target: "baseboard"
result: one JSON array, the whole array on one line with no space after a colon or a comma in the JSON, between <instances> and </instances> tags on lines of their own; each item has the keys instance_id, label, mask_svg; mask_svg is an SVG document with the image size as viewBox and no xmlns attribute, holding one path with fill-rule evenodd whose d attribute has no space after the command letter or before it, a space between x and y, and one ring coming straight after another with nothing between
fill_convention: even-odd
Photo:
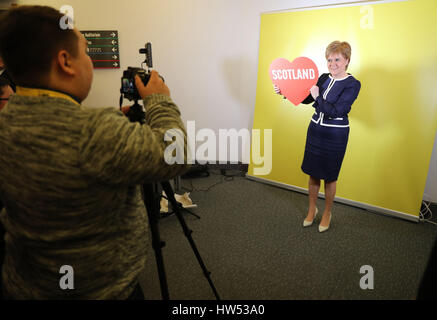
<instances>
[{"instance_id":1,"label":"baseboard","mask_svg":"<svg viewBox=\"0 0 437 320\"><path fill-rule=\"evenodd\" d=\"M395 217L414 222L419 223L419 217L404 213L392 210L371 205L364 203L358 202L343 198L335 197L334 201L360 208L365 209L370 212L376 213L380 213L386 215ZM308 190L304 188L298 187L275 181L257 177L248 175L245 176L251 180L271 185L282 188L299 192L304 194L308 194ZM318 198L324 198L324 194L319 193Z\"/></svg>"}]
</instances>

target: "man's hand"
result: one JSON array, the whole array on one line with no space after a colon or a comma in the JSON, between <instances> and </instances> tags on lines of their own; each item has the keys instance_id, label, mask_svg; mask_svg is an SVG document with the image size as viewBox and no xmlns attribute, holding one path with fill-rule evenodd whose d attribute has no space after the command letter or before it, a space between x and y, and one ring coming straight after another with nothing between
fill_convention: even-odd
<instances>
[{"instance_id":1,"label":"man's hand","mask_svg":"<svg viewBox=\"0 0 437 320\"><path fill-rule=\"evenodd\" d=\"M123 106L121 110L125 115L129 112L130 108L130 106Z\"/></svg>"},{"instance_id":2,"label":"man's hand","mask_svg":"<svg viewBox=\"0 0 437 320\"><path fill-rule=\"evenodd\" d=\"M148 84L145 87L141 79L137 74L135 77L135 81L139 94L143 99L152 94L157 94L155 93L163 94L169 96L170 96L170 91L166 84L164 82L159 76L158 72L154 70L152 70Z\"/></svg>"}]
</instances>

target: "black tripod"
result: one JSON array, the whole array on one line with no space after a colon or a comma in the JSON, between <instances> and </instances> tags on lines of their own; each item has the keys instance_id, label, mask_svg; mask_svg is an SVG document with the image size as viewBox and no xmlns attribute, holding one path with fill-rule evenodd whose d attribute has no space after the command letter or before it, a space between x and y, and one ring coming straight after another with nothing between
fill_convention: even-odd
<instances>
[{"instance_id":1,"label":"black tripod","mask_svg":"<svg viewBox=\"0 0 437 320\"><path fill-rule=\"evenodd\" d=\"M155 183L149 184L145 184L142 186L143 196L143 200L148 213L149 223L152 236L152 244L155 254L160 284L162 299L165 300L170 300L162 252L162 247L165 247L165 242L160 239L158 224L160 209L160 203L161 195L158 189L158 183ZM169 182L165 181L160 183L173 210L173 212L177 217L187 239L210 286L217 300L220 300L218 293L210 277L211 273L207 270L193 239L191 235L192 231L188 227L179 209L184 209L199 218L200 217L183 208L176 200L171 186ZM145 121L145 114L141 105L140 106L136 99L134 105L129 110L127 114L131 122L139 122L144 125Z\"/></svg>"},{"instance_id":2,"label":"black tripod","mask_svg":"<svg viewBox=\"0 0 437 320\"><path fill-rule=\"evenodd\" d=\"M179 208L185 211L191 215L197 218L198 219L200 219L200 216L192 212L186 208L182 206ZM162 213L160 214L160 218L165 218L172 215L173 214L175 214L175 211L168 211L170 212ZM169 200L169 199L167 195L166 196L162 196L160 197L167 199L165 200ZM173 209L173 203L171 203L172 207ZM178 204L179 206L179 203Z\"/></svg>"}]
</instances>

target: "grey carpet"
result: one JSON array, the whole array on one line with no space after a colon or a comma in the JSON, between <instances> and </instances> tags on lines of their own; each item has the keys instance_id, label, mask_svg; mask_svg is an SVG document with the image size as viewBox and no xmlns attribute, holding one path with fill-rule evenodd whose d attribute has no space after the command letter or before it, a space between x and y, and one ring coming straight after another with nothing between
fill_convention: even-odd
<instances>
[{"instance_id":1,"label":"grey carpet","mask_svg":"<svg viewBox=\"0 0 437 320\"><path fill-rule=\"evenodd\" d=\"M318 233L319 215L312 227L302 228L302 222L306 215L308 199L307 195L252 181L242 177L236 177L231 181L225 181L224 177L217 174L210 177L190 180L196 189L205 189L221 181L207 192L193 191L190 198L199 206L193 212L200 215L201 220L183 212L187 225L194 231L192 235L222 300L257 300L332 299L414 299L434 242L437 236L437 226L426 223L416 223L372 213L365 210L337 203L333 206L331 228L325 233ZM175 215L160 220L159 229L166 246L162 249L171 299L207 300L215 298ZM140 280L146 299L161 299L158 277L153 249L150 246L146 268ZM374 290L361 290L359 283L361 278L360 269L362 265L371 265L374 271ZM324 206L323 199L319 199L317 204L321 212ZM181 186L191 188L189 180L183 180Z\"/></svg>"}]
</instances>

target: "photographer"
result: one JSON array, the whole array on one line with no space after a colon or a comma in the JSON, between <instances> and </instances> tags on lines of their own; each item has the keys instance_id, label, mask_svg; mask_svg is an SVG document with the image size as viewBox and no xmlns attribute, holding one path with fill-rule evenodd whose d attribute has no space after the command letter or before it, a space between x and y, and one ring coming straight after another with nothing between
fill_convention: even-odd
<instances>
[{"instance_id":1,"label":"photographer","mask_svg":"<svg viewBox=\"0 0 437 320\"><path fill-rule=\"evenodd\" d=\"M0 56L0 81L7 81L12 90L15 92L15 85L7 70L6 70L3 62Z\"/></svg>"},{"instance_id":2,"label":"photographer","mask_svg":"<svg viewBox=\"0 0 437 320\"><path fill-rule=\"evenodd\" d=\"M0 217L6 229L6 255L3 267L3 291L7 299L128 299L138 290L138 275L144 269L149 236L147 216L140 190L141 184L154 181L167 180L186 171L186 165L169 165L164 160L164 151L170 143L163 140L168 129L180 129L186 142L186 133L178 108L171 99L169 89L154 70L146 87L137 76L136 85L143 100L146 111L146 125L131 123L123 113L113 108L86 108L80 105L89 93L93 75L93 66L87 51L87 42L77 29L61 29L58 24L63 15L53 8L41 6L21 6L7 12L0 22L0 54L17 85L17 90L0 116L0 194L4 207ZM74 283L69 280L67 288L62 286L62 266L71 266Z\"/></svg>"},{"instance_id":3,"label":"photographer","mask_svg":"<svg viewBox=\"0 0 437 320\"><path fill-rule=\"evenodd\" d=\"M7 103L10 97L13 95L13 91L8 80L0 76L0 111L2 110ZM4 240L5 230L0 220L0 271L4 260L4 253L5 251L4 246L5 248ZM0 275L0 300L2 297L1 272ZM3 206L3 205L0 199L0 211L2 210Z\"/></svg>"},{"instance_id":4,"label":"photographer","mask_svg":"<svg viewBox=\"0 0 437 320\"><path fill-rule=\"evenodd\" d=\"M0 111L3 109L8 102L10 98L14 93L9 81L4 78L0 77Z\"/></svg>"}]
</instances>

